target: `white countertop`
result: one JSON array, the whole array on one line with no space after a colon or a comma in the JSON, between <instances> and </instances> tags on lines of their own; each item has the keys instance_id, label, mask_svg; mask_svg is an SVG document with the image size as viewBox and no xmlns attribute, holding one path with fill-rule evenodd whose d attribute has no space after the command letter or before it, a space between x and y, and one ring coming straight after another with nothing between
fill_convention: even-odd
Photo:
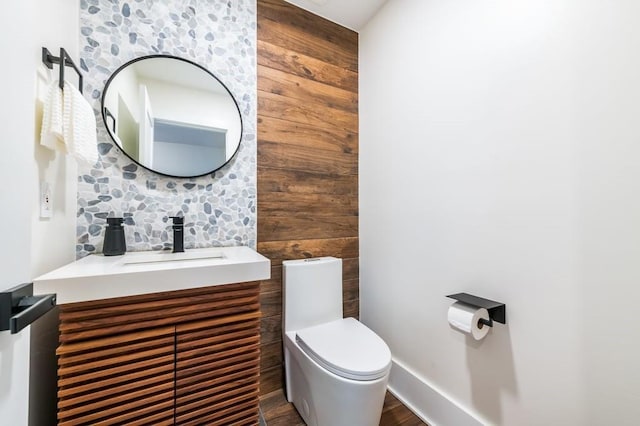
<instances>
[{"instance_id":1,"label":"white countertop","mask_svg":"<svg viewBox=\"0 0 640 426\"><path fill-rule=\"evenodd\" d=\"M173 254L165 252L128 252L121 256L105 256L101 254L90 255L34 279L34 294L57 293L57 302L61 304L178 290L268 279L270 278L270 260L248 247L224 247L186 250L186 252Z\"/></svg>"}]
</instances>

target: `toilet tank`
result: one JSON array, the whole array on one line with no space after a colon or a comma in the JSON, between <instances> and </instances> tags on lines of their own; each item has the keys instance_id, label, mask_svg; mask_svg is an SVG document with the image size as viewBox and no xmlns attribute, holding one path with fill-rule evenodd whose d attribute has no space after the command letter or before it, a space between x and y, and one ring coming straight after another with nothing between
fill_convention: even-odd
<instances>
[{"instance_id":1,"label":"toilet tank","mask_svg":"<svg viewBox=\"0 0 640 426\"><path fill-rule=\"evenodd\" d=\"M342 259L331 257L322 257L297 260L283 261L283 332L296 330L343 318L342 293Z\"/></svg>"}]
</instances>

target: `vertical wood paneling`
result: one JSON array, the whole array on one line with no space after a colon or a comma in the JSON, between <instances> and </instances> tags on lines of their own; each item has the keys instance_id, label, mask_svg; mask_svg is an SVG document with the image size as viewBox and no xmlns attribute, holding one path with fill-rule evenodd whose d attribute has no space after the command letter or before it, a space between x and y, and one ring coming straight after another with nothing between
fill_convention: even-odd
<instances>
[{"instance_id":1,"label":"vertical wood paneling","mask_svg":"<svg viewBox=\"0 0 640 426\"><path fill-rule=\"evenodd\" d=\"M258 251L272 260L272 278L261 285L260 305L263 317L261 323L261 394L282 388L282 340L281 335L282 293L282 260L322 256L335 256L343 259L343 303L345 316L358 317L359 294L358 235L358 34L281 0L258 0Z\"/></svg>"}]
</instances>

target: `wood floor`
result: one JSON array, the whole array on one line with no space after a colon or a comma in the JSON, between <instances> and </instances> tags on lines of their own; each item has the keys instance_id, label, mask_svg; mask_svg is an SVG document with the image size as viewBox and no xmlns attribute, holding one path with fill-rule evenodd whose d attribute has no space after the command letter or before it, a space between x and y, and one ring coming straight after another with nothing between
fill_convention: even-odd
<instances>
[{"instance_id":1,"label":"wood floor","mask_svg":"<svg viewBox=\"0 0 640 426\"><path fill-rule=\"evenodd\" d=\"M287 402L281 388L268 394L264 395L260 398L261 407L267 426L304 426L305 424L293 406ZM396 398L388 392L387 393L380 423L380 426L428 426L423 422L407 408Z\"/></svg>"}]
</instances>

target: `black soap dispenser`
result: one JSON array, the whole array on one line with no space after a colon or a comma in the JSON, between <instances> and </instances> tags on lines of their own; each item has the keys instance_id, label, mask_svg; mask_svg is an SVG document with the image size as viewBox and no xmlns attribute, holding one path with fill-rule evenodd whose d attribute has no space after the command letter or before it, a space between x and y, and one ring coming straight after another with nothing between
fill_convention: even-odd
<instances>
[{"instance_id":1,"label":"black soap dispenser","mask_svg":"<svg viewBox=\"0 0 640 426\"><path fill-rule=\"evenodd\" d=\"M123 221L123 218L117 217L107 218L107 223L108 225L105 231L105 235L103 249L103 254L106 256L112 256L121 255L126 252L126 246L124 229L122 225Z\"/></svg>"}]
</instances>

